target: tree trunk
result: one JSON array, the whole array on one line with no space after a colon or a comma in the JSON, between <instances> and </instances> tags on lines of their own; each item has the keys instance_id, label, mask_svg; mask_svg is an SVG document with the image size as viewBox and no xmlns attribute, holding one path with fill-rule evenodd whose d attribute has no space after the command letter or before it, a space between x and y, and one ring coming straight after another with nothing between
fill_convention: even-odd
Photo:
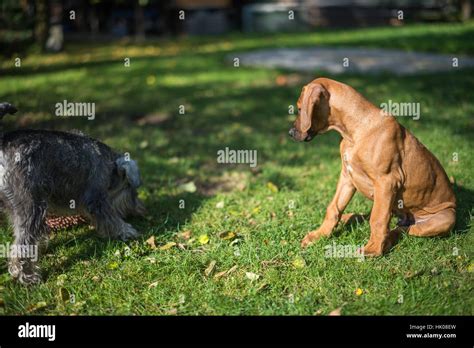
<instances>
[{"instance_id":1,"label":"tree trunk","mask_svg":"<svg viewBox=\"0 0 474 348\"><path fill-rule=\"evenodd\" d=\"M141 6L140 5L138 0L135 3L134 20L135 18L135 37L137 41L140 41L144 40L145 36L145 31L144 20L145 20L143 7Z\"/></svg>"},{"instance_id":2,"label":"tree trunk","mask_svg":"<svg viewBox=\"0 0 474 348\"><path fill-rule=\"evenodd\" d=\"M470 19L471 17L471 11L472 9L471 4L471 0L462 0L460 1L461 9L461 19L462 21L466 21Z\"/></svg>"},{"instance_id":3,"label":"tree trunk","mask_svg":"<svg viewBox=\"0 0 474 348\"><path fill-rule=\"evenodd\" d=\"M36 0L35 3L36 13L36 17L34 30L34 34L35 40L41 48L41 50L45 50L45 46L48 35L49 27L49 0Z\"/></svg>"}]
</instances>

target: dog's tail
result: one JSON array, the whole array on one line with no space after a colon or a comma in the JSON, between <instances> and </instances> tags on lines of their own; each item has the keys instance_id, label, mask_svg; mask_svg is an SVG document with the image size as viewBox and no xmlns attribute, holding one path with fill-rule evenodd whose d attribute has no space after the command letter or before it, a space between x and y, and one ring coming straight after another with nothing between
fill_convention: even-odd
<instances>
[{"instance_id":1,"label":"dog's tail","mask_svg":"<svg viewBox=\"0 0 474 348\"><path fill-rule=\"evenodd\" d=\"M5 102L1 103L0 104L0 120L2 120L5 115L8 114L14 114L18 111L16 107L9 103Z\"/></svg>"}]
</instances>

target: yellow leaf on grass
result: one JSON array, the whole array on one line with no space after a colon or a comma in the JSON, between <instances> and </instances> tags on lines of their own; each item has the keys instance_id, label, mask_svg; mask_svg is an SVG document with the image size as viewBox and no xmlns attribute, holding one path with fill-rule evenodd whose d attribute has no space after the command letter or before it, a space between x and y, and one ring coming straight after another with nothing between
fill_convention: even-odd
<instances>
[{"instance_id":1,"label":"yellow leaf on grass","mask_svg":"<svg viewBox=\"0 0 474 348\"><path fill-rule=\"evenodd\" d=\"M224 240L228 240L232 239L236 237L236 234L233 232L223 232L219 234L219 237Z\"/></svg>"},{"instance_id":2,"label":"yellow leaf on grass","mask_svg":"<svg viewBox=\"0 0 474 348\"><path fill-rule=\"evenodd\" d=\"M199 243L202 245L207 244L209 242L209 238L207 234L201 234L198 238Z\"/></svg>"},{"instance_id":3,"label":"yellow leaf on grass","mask_svg":"<svg viewBox=\"0 0 474 348\"><path fill-rule=\"evenodd\" d=\"M41 301L37 303L29 307L28 307L27 311L31 313L32 312L42 309L48 306L46 302L45 301Z\"/></svg>"},{"instance_id":4,"label":"yellow leaf on grass","mask_svg":"<svg viewBox=\"0 0 474 348\"><path fill-rule=\"evenodd\" d=\"M117 269L119 266L118 262L113 261L115 262L111 262L108 264L108 268L112 270Z\"/></svg>"},{"instance_id":5,"label":"yellow leaf on grass","mask_svg":"<svg viewBox=\"0 0 474 348\"><path fill-rule=\"evenodd\" d=\"M358 288L355 290L355 294L358 296L361 296L362 295L364 291L360 288Z\"/></svg>"},{"instance_id":6,"label":"yellow leaf on grass","mask_svg":"<svg viewBox=\"0 0 474 348\"><path fill-rule=\"evenodd\" d=\"M306 263L303 257L299 256L293 260L292 264L295 268L300 269L304 268L306 265Z\"/></svg>"},{"instance_id":7,"label":"yellow leaf on grass","mask_svg":"<svg viewBox=\"0 0 474 348\"><path fill-rule=\"evenodd\" d=\"M278 188L276 185L271 182L268 182L267 184L267 188L274 193L277 193L279 189Z\"/></svg>"},{"instance_id":8,"label":"yellow leaf on grass","mask_svg":"<svg viewBox=\"0 0 474 348\"><path fill-rule=\"evenodd\" d=\"M157 248L155 242L155 238L156 237L152 236L150 238L146 240L146 244L148 244L151 248L151 249L155 250Z\"/></svg>"},{"instance_id":9,"label":"yellow leaf on grass","mask_svg":"<svg viewBox=\"0 0 474 348\"><path fill-rule=\"evenodd\" d=\"M169 249L177 245L177 243L175 242L169 242L159 248L160 250L164 251Z\"/></svg>"},{"instance_id":10,"label":"yellow leaf on grass","mask_svg":"<svg viewBox=\"0 0 474 348\"><path fill-rule=\"evenodd\" d=\"M258 206L256 207L252 210L253 215L254 214L258 214L259 213L261 209L260 206Z\"/></svg>"}]
</instances>

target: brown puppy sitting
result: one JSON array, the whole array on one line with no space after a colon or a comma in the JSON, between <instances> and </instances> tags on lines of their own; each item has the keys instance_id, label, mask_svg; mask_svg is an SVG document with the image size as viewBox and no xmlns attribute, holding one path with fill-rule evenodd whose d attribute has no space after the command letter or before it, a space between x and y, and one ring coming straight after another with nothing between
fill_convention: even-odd
<instances>
[{"instance_id":1,"label":"brown puppy sitting","mask_svg":"<svg viewBox=\"0 0 474 348\"><path fill-rule=\"evenodd\" d=\"M318 229L307 234L301 244L304 248L321 237L330 235L340 220L347 220L347 214L341 215L357 190L374 202L370 218L370 238L364 249L364 254L370 256L380 255L389 250L393 244L400 229L390 231L389 226L392 213L400 217L401 225L407 228L409 234L416 236L436 236L448 234L454 225L456 204L455 197L446 173L435 156L418 141L411 133L398 123L394 117L384 113L351 87L342 83L325 78L319 78L304 86L297 103L299 114L289 134L297 141L309 141L316 135L331 130L336 130L343 136L340 145L342 167L335 195L328 207L324 221Z\"/></svg>"}]
</instances>

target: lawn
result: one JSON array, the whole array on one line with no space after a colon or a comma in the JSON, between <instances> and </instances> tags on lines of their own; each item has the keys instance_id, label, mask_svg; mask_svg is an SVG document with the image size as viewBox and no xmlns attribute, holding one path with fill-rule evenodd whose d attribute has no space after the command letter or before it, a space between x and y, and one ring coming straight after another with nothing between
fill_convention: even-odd
<instances>
[{"instance_id":1,"label":"lawn","mask_svg":"<svg viewBox=\"0 0 474 348\"><path fill-rule=\"evenodd\" d=\"M474 55L474 22L462 25L428 25L259 36L230 35L223 37L149 41L142 43L69 44L60 55L29 55L22 60L22 68L14 68L12 60L0 62L0 100L14 103L21 112L5 119L7 129L26 127L68 130L76 127L121 151L129 151L140 165L144 184L139 193L148 208L147 218L130 220L144 235L131 243L101 240L87 226L53 233L48 250L41 260L45 283L29 289L13 282L7 272L6 259L0 260L0 314L182 315L326 315L339 308L343 315L446 315L474 314L473 269L474 242L471 219L474 200L473 118L474 112L474 69L409 77L354 75L327 76L351 85L377 105L386 101L421 102L421 118L417 121L405 117L399 120L435 154L455 183L458 205L458 223L450 237L428 239L405 236L387 256L371 259L325 257L326 245L364 245L370 235L368 222L338 228L336 235L302 251L299 244L304 235L321 224L327 206L334 194L340 168L338 134L332 131L308 143L295 143L286 135L295 116L288 114L289 105L295 105L301 86L322 73L306 74L258 68L234 67L226 57L235 52L265 47L336 46L385 47L424 51ZM96 119L54 117L54 104L64 101L96 102ZM258 150L258 166L218 164L217 151L225 148ZM371 202L356 194L346 212L370 212ZM11 242L12 231L5 218L1 218L0 243ZM130 58L130 67L124 67L124 58ZM185 114L179 112L184 104Z\"/></svg>"}]
</instances>

